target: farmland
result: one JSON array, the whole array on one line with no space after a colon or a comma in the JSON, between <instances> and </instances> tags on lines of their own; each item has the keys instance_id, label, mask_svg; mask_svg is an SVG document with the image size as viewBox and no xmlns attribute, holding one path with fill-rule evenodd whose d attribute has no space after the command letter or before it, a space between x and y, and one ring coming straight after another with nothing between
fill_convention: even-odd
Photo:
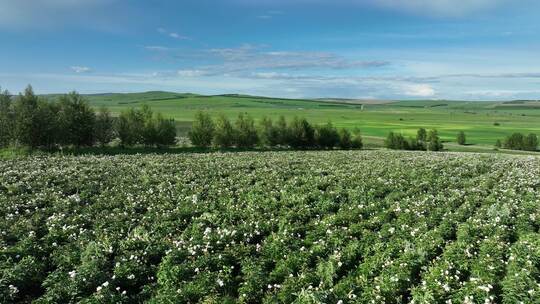
<instances>
[{"instance_id":1,"label":"farmland","mask_svg":"<svg viewBox=\"0 0 540 304\"><path fill-rule=\"evenodd\" d=\"M298 152L253 152L170 155L74 156L41 156L14 158L0 163L0 303L74 303L378 303L537 303L540 293L540 162L537 157L449 153L360 151Z\"/></svg>"},{"instance_id":2,"label":"farmland","mask_svg":"<svg viewBox=\"0 0 540 304\"><path fill-rule=\"evenodd\" d=\"M538 102L520 101L501 102L483 101L474 102L437 100L419 101L387 101L332 99L313 100L305 99L285 99L258 97L241 95L226 95L210 96L161 92L148 92L144 93L86 95L92 105L96 106L105 105L116 113L130 107L139 107L146 103L155 110L176 119L182 133L186 133L196 112L200 110L205 110L212 114L222 113L233 119L241 112L247 113L258 120L265 116L276 118L281 115L290 118L294 116L302 116L315 123L324 123L330 120L337 126L351 129L359 128L365 136L367 142L380 145L383 138L391 131L402 133L407 136L413 136L418 128L437 128L443 140L454 142L458 131L465 131L469 143L476 146L460 147L460 150L476 150L483 148L492 148L496 140L515 132L540 134L540 109ZM446 146L452 150L458 148L451 145Z\"/></svg>"}]
</instances>

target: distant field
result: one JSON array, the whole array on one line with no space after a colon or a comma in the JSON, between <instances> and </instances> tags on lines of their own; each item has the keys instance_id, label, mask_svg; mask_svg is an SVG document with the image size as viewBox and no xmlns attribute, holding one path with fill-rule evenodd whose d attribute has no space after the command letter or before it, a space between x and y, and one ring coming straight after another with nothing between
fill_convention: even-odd
<instances>
[{"instance_id":1,"label":"distant field","mask_svg":"<svg viewBox=\"0 0 540 304\"><path fill-rule=\"evenodd\" d=\"M513 132L534 133L540 134L540 103L536 101L521 101L503 102L481 101L476 102L437 100L399 101L386 101L335 99L306 100L302 99L283 99L238 95L229 95L209 96L163 92L148 92L144 93L86 95L93 106L107 105L115 114L129 107L138 107L146 103L155 110L176 119L182 132L186 132L196 112L202 109L213 114L223 113L233 119L240 112L248 113L258 120L264 116L275 117L282 115L288 118L303 116L315 123L322 123L331 120L337 127L360 128L363 134L379 142L389 131L400 132L407 136L415 134L416 130L421 127L438 129L443 140L454 141L457 132L461 130L466 132L469 144L492 146L498 140Z\"/></svg>"}]
</instances>

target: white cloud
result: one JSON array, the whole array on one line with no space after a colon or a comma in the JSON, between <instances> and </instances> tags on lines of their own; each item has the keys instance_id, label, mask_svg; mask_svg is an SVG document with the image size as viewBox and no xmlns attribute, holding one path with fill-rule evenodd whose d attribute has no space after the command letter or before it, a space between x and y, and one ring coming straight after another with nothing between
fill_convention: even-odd
<instances>
[{"instance_id":1,"label":"white cloud","mask_svg":"<svg viewBox=\"0 0 540 304\"><path fill-rule=\"evenodd\" d=\"M71 66L70 68L73 72L78 73L86 73L92 71L92 69L88 67L84 66Z\"/></svg>"},{"instance_id":2,"label":"white cloud","mask_svg":"<svg viewBox=\"0 0 540 304\"><path fill-rule=\"evenodd\" d=\"M431 97L435 96L435 91L430 85L426 84L407 84L403 86L404 91L403 92L404 95L416 97Z\"/></svg>"}]
</instances>

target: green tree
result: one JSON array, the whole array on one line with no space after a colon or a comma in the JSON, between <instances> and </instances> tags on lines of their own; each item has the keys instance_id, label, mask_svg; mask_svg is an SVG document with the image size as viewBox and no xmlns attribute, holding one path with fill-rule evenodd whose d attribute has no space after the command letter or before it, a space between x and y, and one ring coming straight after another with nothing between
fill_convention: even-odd
<instances>
[{"instance_id":1,"label":"green tree","mask_svg":"<svg viewBox=\"0 0 540 304\"><path fill-rule=\"evenodd\" d=\"M132 146L143 142L142 130L144 130L145 125L144 116L142 112L133 108L122 112L121 113L117 121L117 133L120 140L122 146Z\"/></svg>"},{"instance_id":2,"label":"green tree","mask_svg":"<svg viewBox=\"0 0 540 304\"><path fill-rule=\"evenodd\" d=\"M259 139L260 137L260 142L262 146L267 146L272 147L277 146L280 142L280 135L277 127L274 126L271 118L263 117L259 124L260 134Z\"/></svg>"},{"instance_id":3,"label":"green tree","mask_svg":"<svg viewBox=\"0 0 540 304\"><path fill-rule=\"evenodd\" d=\"M235 142L237 147L246 148L251 148L257 144L258 140L258 135L257 130L255 126L254 120L248 115L244 115L243 113L240 113L235 123L236 125L236 138Z\"/></svg>"},{"instance_id":4,"label":"green tree","mask_svg":"<svg viewBox=\"0 0 540 304\"><path fill-rule=\"evenodd\" d=\"M440 151L443 149L443 145L438 135L438 134L437 130L433 129L434 130L430 130L428 134L427 139L428 144L427 145L427 149L430 151Z\"/></svg>"},{"instance_id":5,"label":"green tree","mask_svg":"<svg viewBox=\"0 0 540 304\"><path fill-rule=\"evenodd\" d=\"M88 104L81 95L75 92L71 92L71 93L61 96L58 103L59 109L58 121L59 135L59 143L63 144L79 146L92 146L94 143L95 112Z\"/></svg>"},{"instance_id":6,"label":"green tree","mask_svg":"<svg viewBox=\"0 0 540 304\"><path fill-rule=\"evenodd\" d=\"M358 132L357 132L352 136L351 148L356 149L362 149L363 147L363 140L361 134Z\"/></svg>"},{"instance_id":7,"label":"green tree","mask_svg":"<svg viewBox=\"0 0 540 304\"><path fill-rule=\"evenodd\" d=\"M198 147L209 147L212 143L214 136L215 126L211 116L207 113L200 111L196 113L195 118L192 124L192 127L188 135L192 144Z\"/></svg>"},{"instance_id":8,"label":"green tree","mask_svg":"<svg viewBox=\"0 0 540 304\"><path fill-rule=\"evenodd\" d=\"M457 136L457 143L460 145L465 145L466 143L466 136L464 132L462 131L460 131Z\"/></svg>"},{"instance_id":9,"label":"green tree","mask_svg":"<svg viewBox=\"0 0 540 304\"><path fill-rule=\"evenodd\" d=\"M339 147L342 149L351 149L353 144L352 140L352 136L349 130L343 128L339 130Z\"/></svg>"},{"instance_id":10,"label":"green tree","mask_svg":"<svg viewBox=\"0 0 540 304\"><path fill-rule=\"evenodd\" d=\"M14 133L14 120L15 120L13 108L12 101L11 97L8 91L0 92L0 147L7 146L10 144L13 139Z\"/></svg>"},{"instance_id":11,"label":"green tree","mask_svg":"<svg viewBox=\"0 0 540 304\"><path fill-rule=\"evenodd\" d=\"M495 142L495 147L500 149L500 147L501 149L503 145L500 139L497 139L496 144Z\"/></svg>"},{"instance_id":12,"label":"green tree","mask_svg":"<svg viewBox=\"0 0 540 304\"><path fill-rule=\"evenodd\" d=\"M316 143L315 140L315 131L314 129L305 118L301 118L295 117L291 123L289 127L289 145L294 148L305 148L314 147Z\"/></svg>"},{"instance_id":13,"label":"green tree","mask_svg":"<svg viewBox=\"0 0 540 304\"><path fill-rule=\"evenodd\" d=\"M425 128L421 128L417 131L417 135L416 139L421 142L426 142L427 138L427 132Z\"/></svg>"},{"instance_id":14,"label":"green tree","mask_svg":"<svg viewBox=\"0 0 540 304\"><path fill-rule=\"evenodd\" d=\"M329 120L325 125L316 127L315 138L316 144L320 147L330 149L334 147L339 144L340 138L338 133L336 129Z\"/></svg>"},{"instance_id":15,"label":"green tree","mask_svg":"<svg viewBox=\"0 0 540 304\"><path fill-rule=\"evenodd\" d=\"M31 86L29 85L25 90L23 94L19 94L14 103L14 111L15 115L14 128L14 136L17 142L20 144L34 148L38 146L37 137L35 131L37 126L36 123L36 116L39 98L35 95Z\"/></svg>"},{"instance_id":16,"label":"green tree","mask_svg":"<svg viewBox=\"0 0 540 304\"><path fill-rule=\"evenodd\" d=\"M213 140L214 145L223 148L227 148L233 146L235 139L235 130L233 126L229 120L225 115L222 114L217 117L215 128Z\"/></svg>"},{"instance_id":17,"label":"green tree","mask_svg":"<svg viewBox=\"0 0 540 304\"><path fill-rule=\"evenodd\" d=\"M140 112L143 122L143 128L140 130L142 138L142 143L146 146L152 146L156 145L158 140L157 137L157 121L154 117L154 114L151 108L146 104L144 104L141 109Z\"/></svg>"},{"instance_id":18,"label":"green tree","mask_svg":"<svg viewBox=\"0 0 540 304\"><path fill-rule=\"evenodd\" d=\"M110 112L105 106L101 106L96 117L94 128L94 137L96 141L100 146L104 146L109 143L113 140L115 135L114 132L114 121L111 116Z\"/></svg>"},{"instance_id":19,"label":"green tree","mask_svg":"<svg viewBox=\"0 0 540 304\"><path fill-rule=\"evenodd\" d=\"M176 126L176 122L172 119L167 119L163 117L161 113L158 113L155 118L156 134L155 143L158 147L163 146L170 146L176 144L176 133L177 131Z\"/></svg>"},{"instance_id":20,"label":"green tree","mask_svg":"<svg viewBox=\"0 0 540 304\"><path fill-rule=\"evenodd\" d=\"M389 132L385 141L385 147L390 149L399 150L409 150L410 148L408 141L401 134L397 134L393 132Z\"/></svg>"},{"instance_id":21,"label":"green tree","mask_svg":"<svg viewBox=\"0 0 540 304\"><path fill-rule=\"evenodd\" d=\"M530 151L536 151L538 146L538 138L536 134L530 133L532 134L527 135L527 136L524 140L524 149Z\"/></svg>"},{"instance_id":22,"label":"green tree","mask_svg":"<svg viewBox=\"0 0 540 304\"><path fill-rule=\"evenodd\" d=\"M504 148L509 149L520 150L524 150L525 146L525 138L523 134L519 133L514 133L507 137L506 138L503 144Z\"/></svg>"},{"instance_id":23,"label":"green tree","mask_svg":"<svg viewBox=\"0 0 540 304\"><path fill-rule=\"evenodd\" d=\"M276 123L275 129L277 134L278 144L281 145L288 145L289 143L290 131L286 120L284 116L280 116L277 122Z\"/></svg>"}]
</instances>

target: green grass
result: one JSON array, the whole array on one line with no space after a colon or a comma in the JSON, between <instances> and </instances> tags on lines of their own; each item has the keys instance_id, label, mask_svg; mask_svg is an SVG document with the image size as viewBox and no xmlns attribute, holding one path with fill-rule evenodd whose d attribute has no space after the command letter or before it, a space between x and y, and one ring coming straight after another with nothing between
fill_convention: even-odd
<instances>
[{"instance_id":1,"label":"green grass","mask_svg":"<svg viewBox=\"0 0 540 304\"><path fill-rule=\"evenodd\" d=\"M285 99L238 95L227 95L209 96L163 92L148 92L144 93L86 95L92 106L107 105L115 115L130 107L139 107L146 103L155 110L177 120L181 133L186 133L196 112L202 109L214 115L221 113L233 119L241 112L250 114L257 120L265 116L276 118L281 115L287 117L302 116L317 124L324 123L330 120L338 127L352 128L360 128L363 135L381 139L391 131L402 133L406 136L413 136L418 128L436 128L444 141L454 141L458 131L462 130L466 132L468 143L491 148L497 139L501 139L514 132L531 133L540 134L540 108L533 106L516 106L510 103L483 101L476 102L437 100L398 101L379 104L368 102L362 105L362 101L342 99L330 100ZM494 126L496 121L500 126Z\"/></svg>"}]
</instances>

